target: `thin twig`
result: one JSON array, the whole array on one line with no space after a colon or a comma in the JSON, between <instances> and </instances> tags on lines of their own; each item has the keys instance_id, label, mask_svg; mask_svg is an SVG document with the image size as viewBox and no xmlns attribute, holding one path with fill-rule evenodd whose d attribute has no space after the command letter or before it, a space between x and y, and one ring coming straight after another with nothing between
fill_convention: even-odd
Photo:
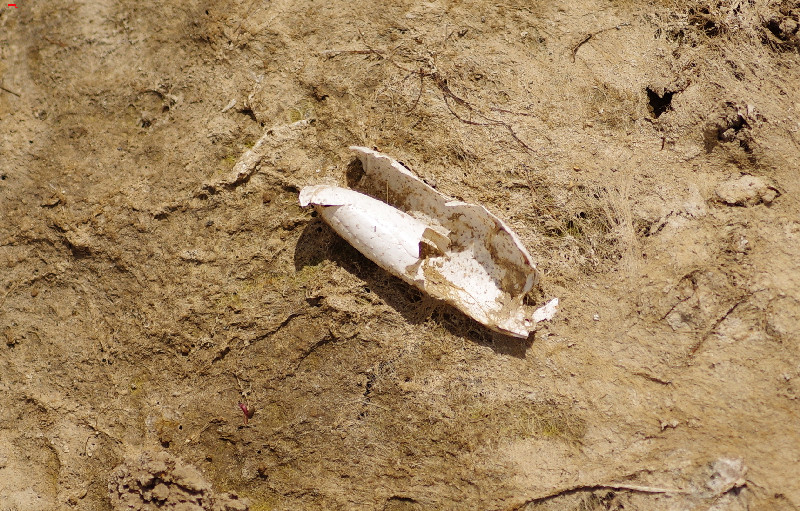
<instances>
[{"instance_id":1,"label":"thin twig","mask_svg":"<svg viewBox=\"0 0 800 511\"><path fill-rule=\"evenodd\" d=\"M406 113L412 112L417 106L423 92L425 78L430 79L442 95L445 105L451 114L460 122L470 125L484 127L499 127L505 129L520 146L530 153L536 152L525 142L521 139L512 126L504 121L490 117L479 111L468 101L455 94L450 88L445 77L436 69L435 63L427 63L427 68L411 69L399 64L389 55L385 52L374 48L368 43L363 33L359 30L359 35L366 49L356 50L323 50L322 54L334 57L343 54L373 54L388 62L398 69L408 74L416 74L420 79L419 92ZM458 114L453 107L451 101L481 119L481 121L466 118ZM529 115L496 108L490 108L499 112L523 115Z\"/></svg>"},{"instance_id":2,"label":"thin twig","mask_svg":"<svg viewBox=\"0 0 800 511\"><path fill-rule=\"evenodd\" d=\"M547 501L564 495L568 495L584 491L611 490L623 490L641 493L656 494L692 494L692 491L679 489L654 487L619 483L606 483L608 484L584 485L578 485L565 488L544 496L527 500L511 508L513 510L519 510L525 508L530 504L535 504Z\"/></svg>"},{"instance_id":3,"label":"thin twig","mask_svg":"<svg viewBox=\"0 0 800 511\"><path fill-rule=\"evenodd\" d=\"M436 70L428 75L443 95L445 104L450 112L460 121L471 125L488 127L493 126L505 128L516 142L520 144L527 152L534 153L533 149L522 140L520 138L509 124L503 121L489 117L474 108L471 103L456 95L449 87L446 80ZM448 97L456 103L465 108L470 112L473 112L486 122L480 122L466 119L458 115L448 101Z\"/></svg>"},{"instance_id":4,"label":"thin twig","mask_svg":"<svg viewBox=\"0 0 800 511\"><path fill-rule=\"evenodd\" d=\"M609 489L626 490L642 493L648 493L657 494L661 493L670 494L691 494L692 491L673 488L664 488L616 483L610 483L608 484L598 485L599 488L604 489L608 488Z\"/></svg>"},{"instance_id":5,"label":"thin twig","mask_svg":"<svg viewBox=\"0 0 800 511\"><path fill-rule=\"evenodd\" d=\"M645 372L634 372L633 375L642 377L650 381L664 385L671 385L672 381L661 378Z\"/></svg>"},{"instance_id":6,"label":"thin twig","mask_svg":"<svg viewBox=\"0 0 800 511\"><path fill-rule=\"evenodd\" d=\"M322 55L328 56L332 58L344 54L371 54L376 52L370 50L324 50L319 53Z\"/></svg>"},{"instance_id":7,"label":"thin twig","mask_svg":"<svg viewBox=\"0 0 800 511\"><path fill-rule=\"evenodd\" d=\"M6 92L14 95L18 97L22 97L17 93L2 86L0 86L0 89Z\"/></svg>"},{"instance_id":8,"label":"thin twig","mask_svg":"<svg viewBox=\"0 0 800 511\"><path fill-rule=\"evenodd\" d=\"M458 98L450 93L448 88L447 92L443 91L444 99L446 105L449 111L460 121L466 124L477 126L488 127L495 126L505 128L516 142L520 144L526 151L533 153L533 149L522 140L519 137L510 125L502 121L489 118L479 112L475 113L486 120L486 122L473 121L459 116L452 107L447 100L448 97L455 100L467 108L470 112L474 111L469 104Z\"/></svg>"},{"instance_id":9,"label":"thin twig","mask_svg":"<svg viewBox=\"0 0 800 511\"><path fill-rule=\"evenodd\" d=\"M689 353L689 357L693 356L707 339L711 336L723 321L732 313L742 304L748 300L749 296L744 296L746 297L741 298L732 306L728 309L726 313L719 318L717 320L709 331L690 349Z\"/></svg>"},{"instance_id":10,"label":"thin twig","mask_svg":"<svg viewBox=\"0 0 800 511\"><path fill-rule=\"evenodd\" d=\"M592 38L594 34L590 33L590 34L586 35L573 47L572 52L572 61L575 62L577 52L580 47L587 42Z\"/></svg>"},{"instance_id":11,"label":"thin twig","mask_svg":"<svg viewBox=\"0 0 800 511\"><path fill-rule=\"evenodd\" d=\"M595 36L607 31L615 29L619 30L622 27L626 26L630 26L630 22L625 22L614 26L599 30L588 34L581 39L572 49L572 62L575 62L577 52L579 48Z\"/></svg>"},{"instance_id":12,"label":"thin twig","mask_svg":"<svg viewBox=\"0 0 800 511\"><path fill-rule=\"evenodd\" d=\"M46 36L44 36L44 39L49 42L63 48L68 47L68 44L64 43L60 41L53 40Z\"/></svg>"},{"instance_id":13,"label":"thin twig","mask_svg":"<svg viewBox=\"0 0 800 511\"><path fill-rule=\"evenodd\" d=\"M506 109L495 107L490 107L490 110L497 112L510 114L515 115L531 117L536 117L536 115L529 113L514 111Z\"/></svg>"}]
</instances>

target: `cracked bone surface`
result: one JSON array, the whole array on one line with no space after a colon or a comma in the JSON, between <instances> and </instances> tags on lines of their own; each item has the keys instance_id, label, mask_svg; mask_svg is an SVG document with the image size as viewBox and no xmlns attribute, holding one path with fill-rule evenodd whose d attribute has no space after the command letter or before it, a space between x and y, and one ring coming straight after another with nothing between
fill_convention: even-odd
<instances>
[{"instance_id":1,"label":"cracked bone surface","mask_svg":"<svg viewBox=\"0 0 800 511\"><path fill-rule=\"evenodd\" d=\"M453 200L426 184L401 164L388 156L367 148L351 147L359 157L364 173L358 185L365 193L335 186L317 185L303 187L299 196L300 206L314 206L324 221L365 256L389 272L430 295L455 307L492 330L516 337L527 338L537 322L552 318L557 306L555 299L536 312L524 303L525 296L538 283L539 273L530 255L516 234L500 219L482 206Z\"/></svg>"}]
</instances>

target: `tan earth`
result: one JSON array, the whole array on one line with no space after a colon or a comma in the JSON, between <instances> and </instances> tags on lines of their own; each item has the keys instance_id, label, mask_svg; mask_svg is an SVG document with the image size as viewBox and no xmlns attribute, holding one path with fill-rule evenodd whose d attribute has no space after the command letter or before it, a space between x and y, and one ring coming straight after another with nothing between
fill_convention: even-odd
<instances>
[{"instance_id":1,"label":"tan earth","mask_svg":"<svg viewBox=\"0 0 800 511\"><path fill-rule=\"evenodd\" d=\"M182 1L20 0L0 10L0 511L163 509L564 510L800 510L800 5L788 0L499 2L446 0L385 2L289 0ZM526 341L503 337L415 290L366 259L296 201L302 185L345 182L356 166L349 145L372 146L400 160L444 194L486 206L516 230L544 273L536 304L560 297L560 312Z\"/></svg>"}]
</instances>

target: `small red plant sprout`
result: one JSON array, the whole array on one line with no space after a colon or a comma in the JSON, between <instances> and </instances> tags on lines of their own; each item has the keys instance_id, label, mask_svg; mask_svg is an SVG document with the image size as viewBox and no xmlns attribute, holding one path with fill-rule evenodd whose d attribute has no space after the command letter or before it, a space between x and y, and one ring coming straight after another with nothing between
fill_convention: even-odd
<instances>
[{"instance_id":1,"label":"small red plant sprout","mask_svg":"<svg viewBox=\"0 0 800 511\"><path fill-rule=\"evenodd\" d=\"M239 408L241 409L244 415L244 424L246 425L248 424L248 420L254 415L254 408L250 407L245 403L239 402L241 403L238 403Z\"/></svg>"}]
</instances>

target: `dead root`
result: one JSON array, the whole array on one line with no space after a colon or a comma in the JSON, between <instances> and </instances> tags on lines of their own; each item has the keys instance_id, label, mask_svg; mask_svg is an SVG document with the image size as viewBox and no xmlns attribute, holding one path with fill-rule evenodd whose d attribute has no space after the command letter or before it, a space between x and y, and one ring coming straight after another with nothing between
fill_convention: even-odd
<instances>
[{"instance_id":1,"label":"dead root","mask_svg":"<svg viewBox=\"0 0 800 511\"><path fill-rule=\"evenodd\" d=\"M417 96L405 113L410 113L415 110L421 98L426 81L432 83L439 92L448 111L460 122L472 126L494 128L500 128L508 133L511 138L524 150L530 154L535 154L534 149L520 137L511 124L482 112L475 104L454 93L448 83L448 78L437 69L434 57L423 65L415 69L402 65L395 60L390 52L377 49L369 45L363 33L359 30L360 37L367 49L347 50L326 50L319 53L331 59L341 55L374 55L390 64L405 73L404 81L413 76L419 78L419 87ZM531 115L503 109L492 108L491 111L519 115Z\"/></svg>"}]
</instances>

